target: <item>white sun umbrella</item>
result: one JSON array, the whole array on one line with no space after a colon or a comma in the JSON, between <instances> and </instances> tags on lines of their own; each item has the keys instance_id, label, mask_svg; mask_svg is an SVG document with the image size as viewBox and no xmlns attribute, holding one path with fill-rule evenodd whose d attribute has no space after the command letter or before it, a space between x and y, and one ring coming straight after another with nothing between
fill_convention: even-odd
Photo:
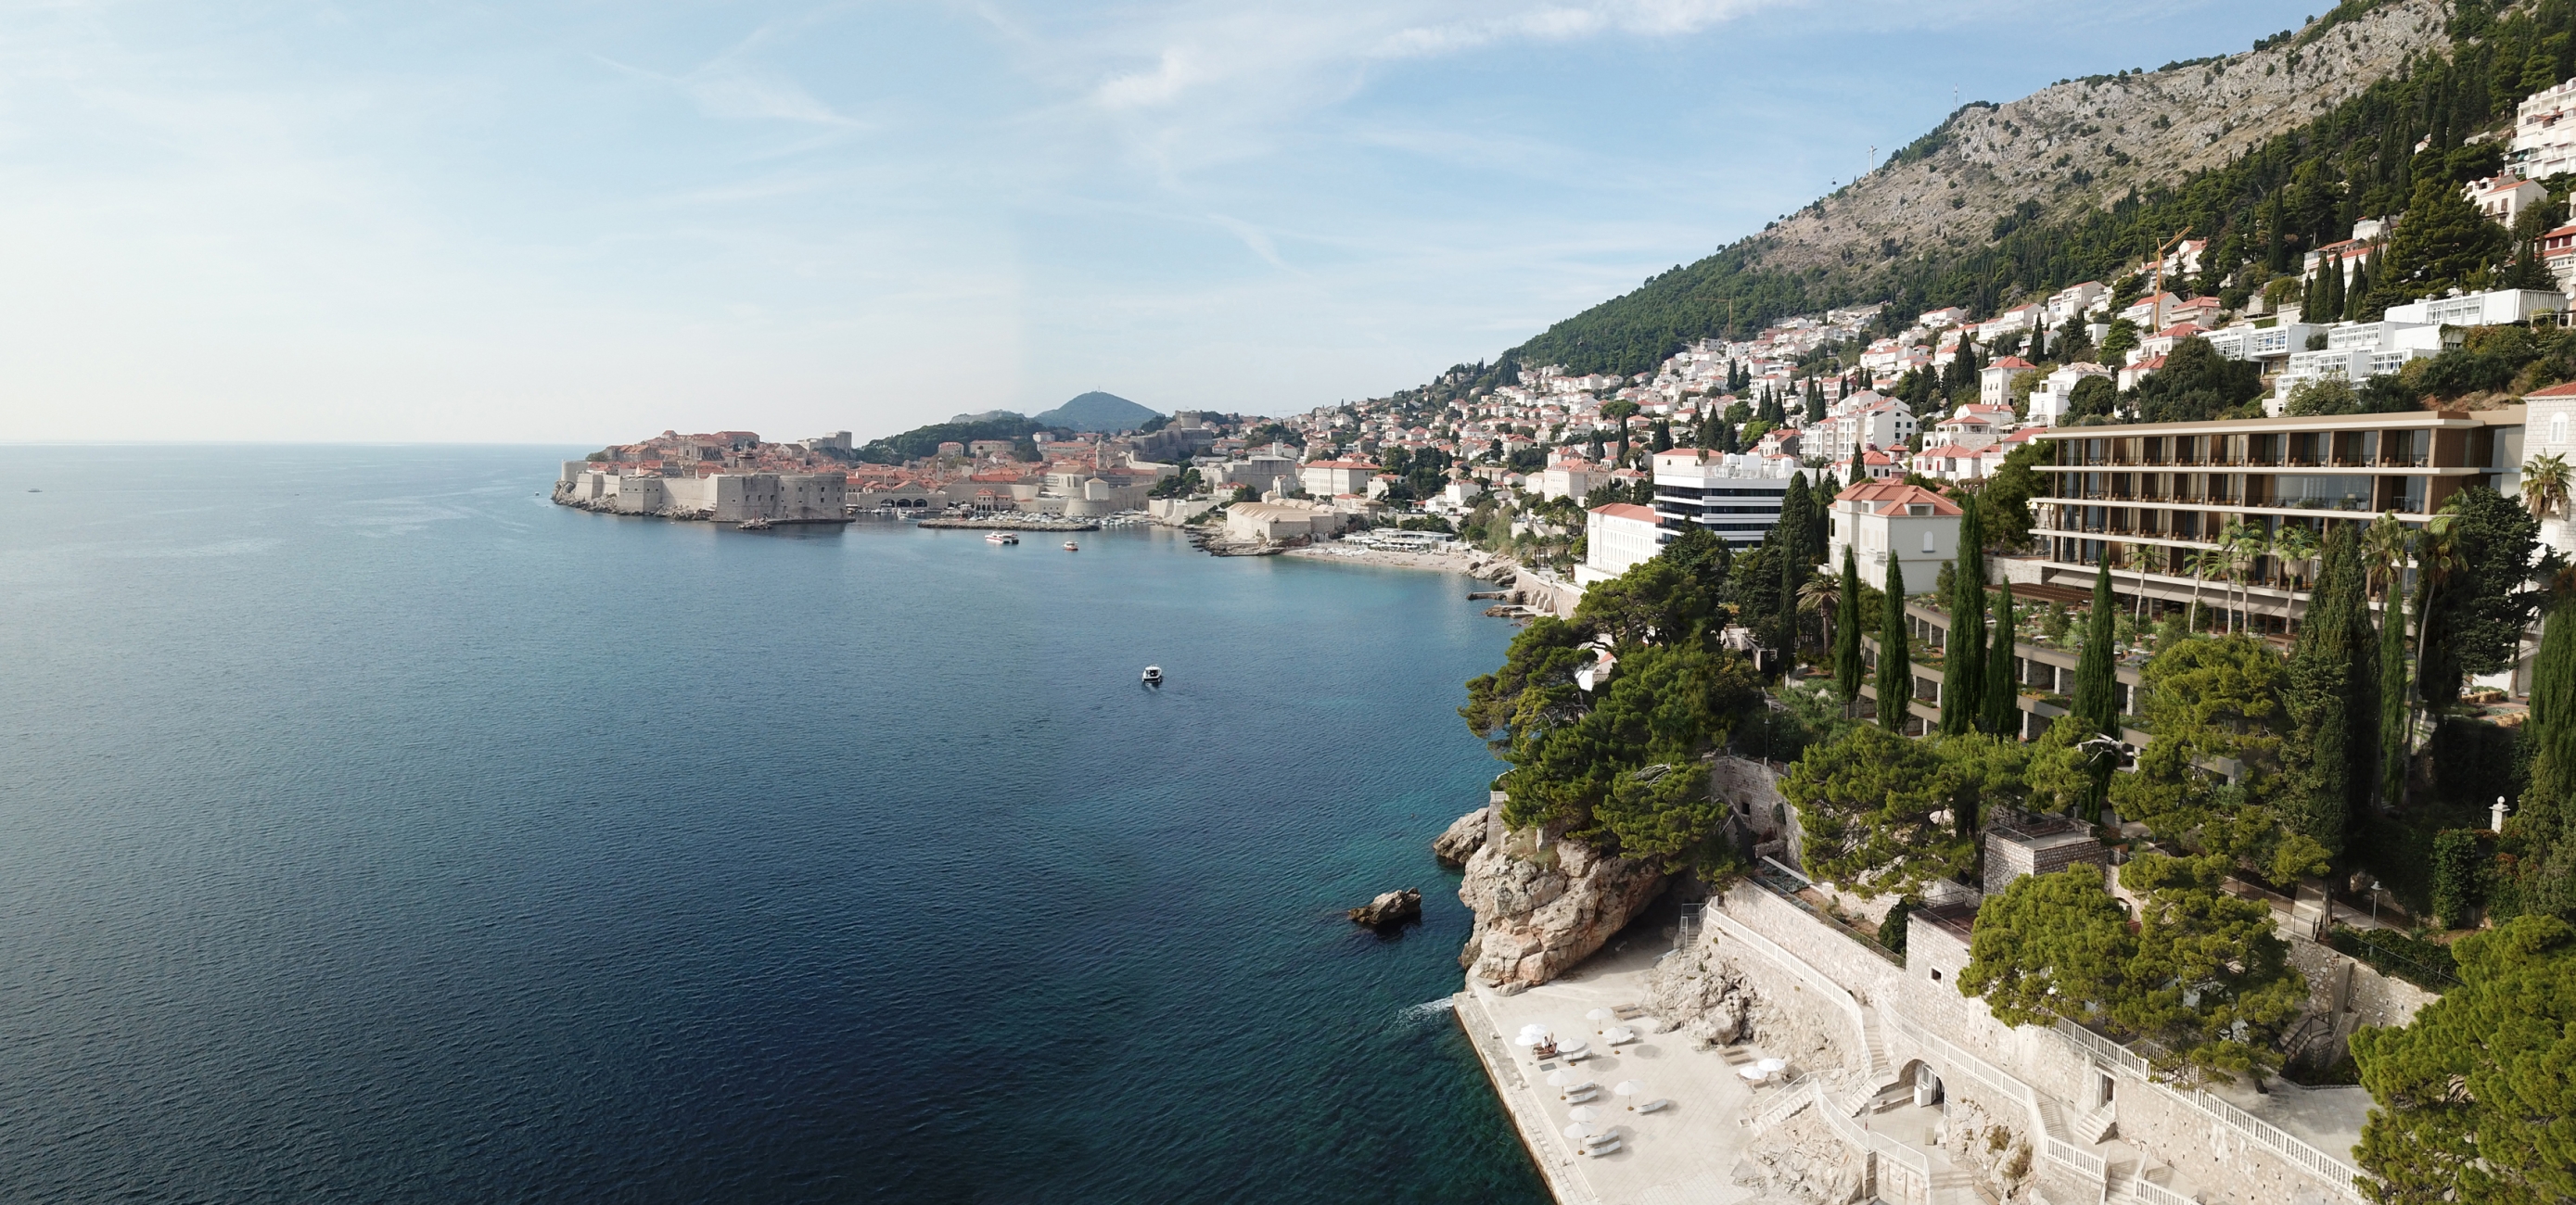
<instances>
[{"instance_id":1,"label":"white sun umbrella","mask_svg":"<svg viewBox=\"0 0 2576 1205\"><path fill-rule=\"evenodd\" d=\"M1579 1082L1579 1074L1569 1069L1561 1069L1550 1073L1545 1080L1550 1086L1562 1089L1574 1083Z\"/></svg>"},{"instance_id":2,"label":"white sun umbrella","mask_svg":"<svg viewBox=\"0 0 2576 1205\"><path fill-rule=\"evenodd\" d=\"M1581 1141L1590 1137L1593 1131L1590 1125L1580 1122L1576 1122L1567 1126L1563 1132L1566 1137L1573 1140Z\"/></svg>"},{"instance_id":3,"label":"white sun umbrella","mask_svg":"<svg viewBox=\"0 0 2576 1205\"><path fill-rule=\"evenodd\" d=\"M1777 1058L1763 1058L1756 1065L1762 1072L1775 1074L1784 1070L1787 1065L1785 1061Z\"/></svg>"},{"instance_id":4,"label":"white sun umbrella","mask_svg":"<svg viewBox=\"0 0 2576 1205\"><path fill-rule=\"evenodd\" d=\"M1578 1105L1569 1110L1569 1115L1574 1121L1588 1123L1598 1120L1600 1116L1599 1110L1592 1105Z\"/></svg>"},{"instance_id":5,"label":"white sun umbrella","mask_svg":"<svg viewBox=\"0 0 2576 1205\"><path fill-rule=\"evenodd\" d=\"M1514 1039L1516 1045L1523 1047L1534 1047L1545 1040L1545 1035L1524 1031Z\"/></svg>"},{"instance_id":6,"label":"white sun umbrella","mask_svg":"<svg viewBox=\"0 0 2576 1205\"><path fill-rule=\"evenodd\" d=\"M1624 1099L1640 1095L1645 1091L1644 1087L1640 1082L1633 1080L1624 1080L1613 1086L1613 1092ZM1633 1109L1633 1103L1629 1107Z\"/></svg>"},{"instance_id":7,"label":"white sun umbrella","mask_svg":"<svg viewBox=\"0 0 2576 1205\"><path fill-rule=\"evenodd\" d=\"M1615 1014L1612 1010L1605 1008L1596 1008L1589 1011L1585 1014L1587 1019L1598 1024L1605 1024L1615 1019Z\"/></svg>"}]
</instances>

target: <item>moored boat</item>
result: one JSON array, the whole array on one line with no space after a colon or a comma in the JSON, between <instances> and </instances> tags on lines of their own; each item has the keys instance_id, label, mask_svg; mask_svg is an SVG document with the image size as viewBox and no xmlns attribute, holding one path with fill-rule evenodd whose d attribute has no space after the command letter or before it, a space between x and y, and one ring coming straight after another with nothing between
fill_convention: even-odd
<instances>
[{"instance_id":1,"label":"moored boat","mask_svg":"<svg viewBox=\"0 0 2576 1205\"><path fill-rule=\"evenodd\" d=\"M1142 678L1143 684L1158 686L1163 682L1163 672L1159 666L1148 665L1143 671Z\"/></svg>"},{"instance_id":2,"label":"moored boat","mask_svg":"<svg viewBox=\"0 0 2576 1205\"><path fill-rule=\"evenodd\" d=\"M1017 545L1020 541L1016 534L1006 531L997 531L986 534L985 539L988 543L999 545Z\"/></svg>"}]
</instances>

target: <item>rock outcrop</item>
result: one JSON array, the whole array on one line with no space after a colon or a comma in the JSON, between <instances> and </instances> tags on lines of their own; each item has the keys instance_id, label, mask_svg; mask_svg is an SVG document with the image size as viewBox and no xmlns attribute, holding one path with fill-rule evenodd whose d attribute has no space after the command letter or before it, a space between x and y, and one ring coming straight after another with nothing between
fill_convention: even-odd
<instances>
[{"instance_id":1,"label":"rock outcrop","mask_svg":"<svg viewBox=\"0 0 2576 1205\"><path fill-rule=\"evenodd\" d=\"M1717 931L1710 931L1686 949L1665 958L1648 972L1641 1004L1657 1021L1658 1032L1683 1031L1697 1041L1712 1043L1758 1042L1767 1053L1785 1058L1804 1069L1827 1073L1838 1088L1844 1085L1837 1068L1859 1073L1849 1024L1819 1012L1821 1002L1809 1002L1804 995L1763 986L1766 979L1777 979L1779 973L1746 965L1753 955L1737 955Z\"/></svg>"},{"instance_id":2,"label":"rock outcrop","mask_svg":"<svg viewBox=\"0 0 2576 1205\"><path fill-rule=\"evenodd\" d=\"M1847 1205L1867 1198L1864 1156L1846 1144L1811 1107L1764 1132L1734 1167L1731 1178L1740 1187L1762 1189L1761 1200L1789 1200L1811 1205Z\"/></svg>"},{"instance_id":3,"label":"rock outcrop","mask_svg":"<svg viewBox=\"0 0 2576 1205\"><path fill-rule=\"evenodd\" d=\"M1668 876L1655 864L1603 855L1580 842L1560 839L1523 855L1512 849L1528 839L1520 834L1500 844L1487 842L1468 860L1459 896L1474 914L1474 929L1460 957L1461 965L1482 982L1512 991L1547 983L1600 948L1663 890Z\"/></svg>"},{"instance_id":4,"label":"rock outcrop","mask_svg":"<svg viewBox=\"0 0 2576 1205\"><path fill-rule=\"evenodd\" d=\"M1420 918L1423 894L1417 889L1408 888L1379 894L1369 904L1348 910L1347 915L1353 922L1372 928L1383 929L1399 925L1405 921Z\"/></svg>"},{"instance_id":5,"label":"rock outcrop","mask_svg":"<svg viewBox=\"0 0 2576 1205\"><path fill-rule=\"evenodd\" d=\"M1494 809L1489 805L1460 817L1432 842L1432 853L1442 865L1454 868L1463 868L1472 856L1485 845L1489 823Z\"/></svg>"}]
</instances>

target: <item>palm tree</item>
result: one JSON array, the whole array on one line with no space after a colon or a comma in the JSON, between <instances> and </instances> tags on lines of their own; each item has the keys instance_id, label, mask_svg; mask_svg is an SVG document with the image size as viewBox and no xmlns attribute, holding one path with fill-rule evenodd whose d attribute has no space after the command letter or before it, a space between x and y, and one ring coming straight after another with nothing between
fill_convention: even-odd
<instances>
[{"instance_id":1,"label":"palm tree","mask_svg":"<svg viewBox=\"0 0 2576 1205\"><path fill-rule=\"evenodd\" d=\"M2239 614L2244 616L2243 627L2250 629L2250 592L2248 588L2251 569L2262 558L2273 553L2272 541L2268 533L2259 526L2238 522L2231 525L2236 535L2228 544L2231 572L2238 587L2239 599Z\"/></svg>"},{"instance_id":2,"label":"palm tree","mask_svg":"<svg viewBox=\"0 0 2576 1205\"><path fill-rule=\"evenodd\" d=\"M2466 566L2465 556L2459 545L2456 513L2447 504L2443 511L2429 519L2415 542L2415 557L2421 578L2416 620L2417 651L2416 663L2419 684L2432 625L2428 620L2432 612L2434 594L2452 574ZM2411 743L2419 720L2415 704L2423 699L2420 684L2409 707L2408 736L2408 756L2412 755Z\"/></svg>"},{"instance_id":3,"label":"palm tree","mask_svg":"<svg viewBox=\"0 0 2576 1205\"><path fill-rule=\"evenodd\" d=\"M2522 467L2520 491L2526 508L2537 518L2545 518L2565 510L2570 500L2571 467L2561 454L2550 454L2536 457Z\"/></svg>"},{"instance_id":4,"label":"palm tree","mask_svg":"<svg viewBox=\"0 0 2576 1205\"><path fill-rule=\"evenodd\" d=\"M2295 565L2302 569L2315 558L2319 550L2319 542L2314 530L2301 523L2285 523L2272 539L2274 555L2282 560L2285 569ZM2304 582L2306 575L2303 571L2293 575L2297 581Z\"/></svg>"},{"instance_id":5,"label":"palm tree","mask_svg":"<svg viewBox=\"0 0 2576 1205\"><path fill-rule=\"evenodd\" d=\"M2384 601L2391 593L2409 558L2415 533L2404 525L2393 512L2385 512L2363 532L2362 549L2367 574L2366 589Z\"/></svg>"},{"instance_id":6,"label":"palm tree","mask_svg":"<svg viewBox=\"0 0 2576 1205\"><path fill-rule=\"evenodd\" d=\"M2265 541L2259 530L2251 528L2239 518L2232 518L2223 526L2217 537L2217 551L2221 559L2221 573L2231 586L2241 589L2243 582L2243 570L2250 563L2249 548L2259 546ZM2227 629L2232 633L2236 627L2236 610L2232 604Z\"/></svg>"},{"instance_id":7,"label":"palm tree","mask_svg":"<svg viewBox=\"0 0 2576 1205\"><path fill-rule=\"evenodd\" d=\"M1801 584L1797 592L1797 611L1818 616L1824 643L1830 647L1833 639L1828 618L1836 614L1840 599L1840 580L1838 575L1827 573L1817 573Z\"/></svg>"},{"instance_id":8,"label":"palm tree","mask_svg":"<svg viewBox=\"0 0 2576 1205\"><path fill-rule=\"evenodd\" d=\"M2227 555L2217 548L2194 549L2185 556L2185 569L2194 579L2194 590L2186 627L2191 631L2197 632L2198 595L2202 581L2223 572Z\"/></svg>"}]
</instances>

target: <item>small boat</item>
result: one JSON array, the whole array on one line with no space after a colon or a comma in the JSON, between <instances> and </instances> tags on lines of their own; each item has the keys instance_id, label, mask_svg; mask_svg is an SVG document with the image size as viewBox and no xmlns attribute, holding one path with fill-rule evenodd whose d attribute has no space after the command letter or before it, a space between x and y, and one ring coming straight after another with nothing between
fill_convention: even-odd
<instances>
[{"instance_id":1,"label":"small boat","mask_svg":"<svg viewBox=\"0 0 2576 1205\"><path fill-rule=\"evenodd\" d=\"M1078 544L1074 541L1068 540L1062 546L1065 551L1072 552L1078 552L1080 549Z\"/></svg>"},{"instance_id":2,"label":"small boat","mask_svg":"<svg viewBox=\"0 0 2576 1205\"><path fill-rule=\"evenodd\" d=\"M1147 685L1159 686L1163 681L1163 673L1159 666L1148 665L1142 672L1142 682Z\"/></svg>"},{"instance_id":3,"label":"small boat","mask_svg":"<svg viewBox=\"0 0 2576 1205\"><path fill-rule=\"evenodd\" d=\"M988 543L998 545L1017 545L1020 541L1016 534L1006 531L997 531L986 534L985 539Z\"/></svg>"},{"instance_id":4,"label":"small boat","mask_svg":"<svg viewBox=\"0 0 2576 1205\"><path fill-rule=\"evenodd\" d=\"M737 529L744 531L763 531L771 529L773 525L770 520L763 518L754 518L737 523Z\"/></svg>"}]
</instances>

